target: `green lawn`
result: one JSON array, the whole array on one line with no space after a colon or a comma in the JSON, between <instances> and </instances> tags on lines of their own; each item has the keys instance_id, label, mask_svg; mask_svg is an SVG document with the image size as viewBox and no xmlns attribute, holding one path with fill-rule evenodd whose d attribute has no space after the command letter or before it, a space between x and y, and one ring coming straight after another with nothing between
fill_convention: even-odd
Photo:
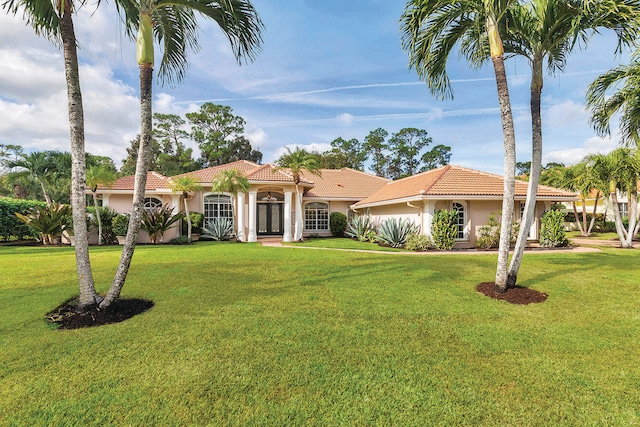
<instances>
[{"instance_id":1,"label":"green lawn","mask_svg":"<svg viewBox=\"0 0 640 427\"><path fill-rule=\"evenodd\" d=\"M600 253L553 252L525 255L519 283L550 294L546 303L519 307L487 298L474 291L476 283L493 279L496 255L411 256L261 247L256 244L200 243L187 247L138 247L123 296L153 299L156 307L123 323L68 332L49 328L42 318L46 312L77 293L72 249L0 247L0 425L32 426L115 425L165 426L204 425L399 425L562 426L640 425L640 284L640 251L607 249ZM118 247L91 248L91 255L100 292L106 291L119 257Z\"/></svg>"},{"instance_id":2,"label":"green lawn","mask_svg":"<svg viewBox=\"0 0 640 427\"><path fill-rule=\"evenodd\" d=\"M381 246L376 243L359 241L348 238L337 238L329 237L327 238L310 238L302 242L282 243L285 245L323 248L358 250L392 252L406 252L406 250L397 248L387 247Z\"/></svg>"}]
</instances>

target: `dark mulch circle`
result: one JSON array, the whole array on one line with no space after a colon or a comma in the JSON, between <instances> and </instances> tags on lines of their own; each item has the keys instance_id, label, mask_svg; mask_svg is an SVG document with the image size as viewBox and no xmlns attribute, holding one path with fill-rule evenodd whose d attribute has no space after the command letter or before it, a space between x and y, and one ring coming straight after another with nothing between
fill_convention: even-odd
<instances>
[{"instance_id":1,"label":"dark mulch circle","mask_svg":"<svg viewBox=\"0 0 640 427\"><path fill-rule=\"evenodd\" d=\"M45 318L48 323L59 329L75 329L105 325L121 322L131 318L148 310L154 306L153 302L149 300L139 299L119 299L108 308L99 311L96 305L84 310L79 310L77 306L78 298L76 297L66 301L55 309L46 314Z\"/></svg>"},{"instance_id":2,"label":"dark mulch circle","mask_svg":"<svg viewBox=\"0 0 640 427\"><path fill-rule=\"evenodd\" d=\"M509 288L506 292L501 294L494 292L495 284L494 282L484 282L477 285L477 291L487 296L495 299L507 301L513 304L520 304L524 305L534 303L539 303L543 302L547 299L548 295L544 293L528 288L520 287Z\"/></svg>"}]
</instances>

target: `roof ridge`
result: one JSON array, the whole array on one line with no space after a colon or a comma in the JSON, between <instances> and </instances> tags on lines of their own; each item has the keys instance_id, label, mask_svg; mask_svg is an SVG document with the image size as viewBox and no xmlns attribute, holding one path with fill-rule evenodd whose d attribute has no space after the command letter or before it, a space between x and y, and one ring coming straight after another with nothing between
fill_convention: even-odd
<instances>
[{"instance_id":1,"label":"roof ridge","mask_svg":"<svg viewBox=\"0 0 640 427\"><path fill-rule=\"evenodd\" d=\"M324 170L334 170L336 171L347 170L358 173L364 175L368 177L378 178L388 182L392 181L390 179L386 178L370 173L352 168L348 167L342 167L344 168L336 169L321 169Z\"/></svg>"},{"instance_id":2,"label":"roof ridge","mask_svg":"<svg viewBox=\"0 0 640 427\"><path fill-rule=\"evenodd\" d=\"M440 168L438 168L434 170L426 171L424 174L431 172L435 173L439 173L436 177L431 184L423 188L422 190L426 193L432 188L440 181L447 171L449 171L453 166L448 164ZM417 175L418 176L422 174Z\"/></svg>"}]
</instances>

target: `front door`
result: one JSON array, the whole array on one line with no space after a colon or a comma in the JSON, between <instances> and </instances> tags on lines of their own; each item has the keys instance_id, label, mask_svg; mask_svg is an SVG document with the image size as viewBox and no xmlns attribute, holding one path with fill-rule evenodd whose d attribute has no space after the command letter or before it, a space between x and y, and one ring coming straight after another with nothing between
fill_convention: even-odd
<instances>
[{"instance_id":1,"label":"front door","mask_svg":"<svg viewBox=\"0 0 640 427\"><path fill-rule=\"evenodd\" d=\"M283 235L283 203L257 203L257 231L258 235Z\"/></svg>"}]
</instances>

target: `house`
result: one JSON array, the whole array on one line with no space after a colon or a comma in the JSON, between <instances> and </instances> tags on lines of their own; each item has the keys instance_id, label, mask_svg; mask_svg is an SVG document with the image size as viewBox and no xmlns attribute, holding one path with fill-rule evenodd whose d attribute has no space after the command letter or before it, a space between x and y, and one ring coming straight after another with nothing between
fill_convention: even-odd
<instances>
[{"instance_id":1,"label":"house","mask_svg":"<svg viewBox=\"0 0 640 427\"><path fill-rule=\"evenodd\" d=\"M296 214L296 189L292 174L271 164L260 165L244 160L183 174L194 177L204 189L188 196L189 211L204 213L205 224L217 217L231 217L235 208L238 220L238 238L243 241L255 242L261 236L282 236L283 241L294 241ZM316 234L330 237L329 217L332 212L341 212L348 216L352 215L351 205L371 195L389 182L389 180L366 173L347 168L337 170L323 169L320 175L307 173L300 177L299 190L302 195L302 211L300 228L304 230L304 235ZM145 193L145 208L151 208L168 204L177 212L183 208L182 194L171 192L170 179L156 172L148 172ZM108 206L121 213L130 212L133 196L134 176L119 178L110 188L101 187L96 191L102 197L104 206ZM212 182L221 171L233 168L240 170L247 176L250 186L247 194L238 194L235 198L235 205L232 209L233 194L212 192ZM163 240L167 241L179 235L179 227L177 226L165 234ZM141 230L139 241L148 243L148 236Z\"/></svg>"},{"instance_id":2,"label":"house","mask_svg":"<svg viewBox=\"0 0 640 427\"><path fill-rule=\"evenodd\" d=\"M501 210L503 183L501 176L456 166L449 165L444 167L395 181L347 168L335 170L323 169L320 175L304 173L299 184L302 204L301 226L304 235L330 236L329 217L332 212L342 212L350 218L354 215L370 215L378 224L388 218L408 218L420 227L422 233L430 235L432 217L438 209L455 209L459 212L457 248L474 247L480 226L487 225L489 216ZM195 177L204 189L188 196L189 211L204 213L206 223L217 217L231 217L236 208L239 229L238 238L243 241L256 242L260 236L282 236L283 241L294 241L296 218L296 191L293 177L286 169L277 169L272 164L260 165L247 161L239 161L183 174ZM148 172L144 206L150 208L167 204L179 211L183 206L182 194L170 191L169 178L155 172ZM119 178L111 188L100 187L97 192L103 198L103 204L123 213L131 209L134 181L133 176ZM211 184L218 173L231 168L239 169L246 174L251 186L246 194L238 194L232 209L233 195L213 193ZM550 187L539 186L536 219L540 218L553 202L568 202L576 199L576 194ZM524 207L527 188L527 182L516 181L516 208L520 213ZM538 239L539 223L537 219L531 229L529 238ZM179 235L179 226L165 234L165 241ZM147 233L141 232L140 242L148 241Z\"/></svg>"},{"instance_id":3,"label":"house","mask_svg":"<svg viewBox=\"0 0 640 427\"><path fill-rule=\"evenodd\" d=\"M480 228L488 223L489 216L493 213L497 214L501 211L504 181L501 176L457 166L449 165L440 168L388 183L370 196L352 205L352 209L359 214L368 215L375 221L379 223L389 218L398 218L409 219L419 226L422 234L430 235L432 222L435 212L442 209L455 210L459 213L457 223L458 231L456 248L470 248L475 247ZM537 240L539 235L540 217L548 210L553 202L569 202L577 199L575 193L546 186L539 186L535 214L536 220L532 225L528 236L530 240ZM516 181L515 190L515 211L522 215L525 204L528 183L524 181Z\"/></svg>"}]
</instances>

